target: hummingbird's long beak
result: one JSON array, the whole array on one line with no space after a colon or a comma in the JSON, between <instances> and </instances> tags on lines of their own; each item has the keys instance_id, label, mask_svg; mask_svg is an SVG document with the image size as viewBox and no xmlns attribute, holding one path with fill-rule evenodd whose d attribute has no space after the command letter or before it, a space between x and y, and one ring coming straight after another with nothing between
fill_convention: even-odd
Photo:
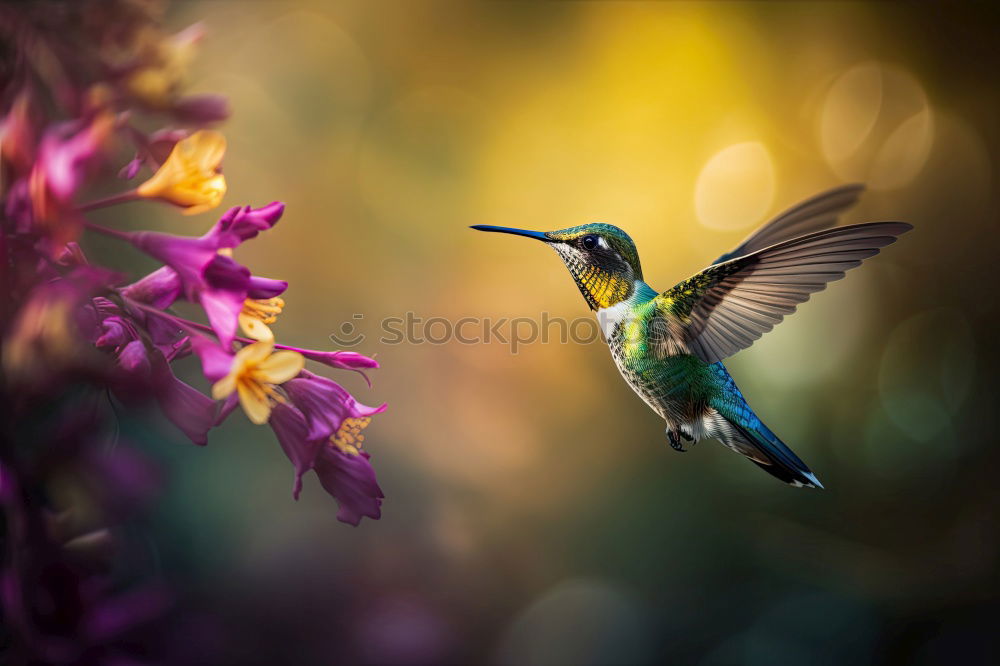
<instances>
[{"instance_id":1,"label":"hummingbird's long beak","mask_svg":"<svg viewBox=\"0 0 1000 666\"><path fill-rule=\"evenodd\" d=\"M543 232L496 226L488 225L472 225L471 229L482 231L505 233L532 238L546 242L553 241Z\"/></svg>"}]
</instances>

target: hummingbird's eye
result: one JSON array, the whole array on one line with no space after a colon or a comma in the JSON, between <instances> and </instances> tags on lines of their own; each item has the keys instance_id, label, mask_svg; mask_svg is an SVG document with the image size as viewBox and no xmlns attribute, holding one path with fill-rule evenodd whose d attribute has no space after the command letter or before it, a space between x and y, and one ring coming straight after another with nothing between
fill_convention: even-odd
<instances>
[{"instance_id":1,"label":"hummingbird's eye","mask_svg":"<svg viewBox=\"0 0 1000 666\"><path fill-rule=\"evenodd\" d=\"M598 237L595 235L585 235L582 240L583 247L588 250L594 249L598 244Z\"/></svg>"}]
</instances>

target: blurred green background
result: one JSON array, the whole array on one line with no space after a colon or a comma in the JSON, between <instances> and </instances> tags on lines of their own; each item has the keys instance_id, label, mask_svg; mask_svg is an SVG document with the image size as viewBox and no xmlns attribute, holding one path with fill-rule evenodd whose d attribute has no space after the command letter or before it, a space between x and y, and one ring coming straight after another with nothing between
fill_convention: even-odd
<instances>
[{"instance_id":1,"label":"blurred green background","mask_svg":"<svg viewBox=\"0 0 1000 666\"><path fill-rule=\"evenodd\" d=\"M381 361L370 390L354 375L338 377L365 403L390 405L368 430L367 443L386 495L382 519L353 528L335 521L335 505L310 475L300 502L291 499L292 470L269 430L235 418L199 450L168 429L132 432L171 471L164 502L144 527L154 569L181 589L178 620L205 663L552 664L997 663L999 533L995 423L998 92L995 12L985 5L595 2L300 2L176 2L166 22L176 29L204 20L209 32L191 75L192 90L229 95L226 206L285 200L288 212L275 231L239 250L238 259L259 274L290 280L286 310L274 328L281 342L325 349L345 321L367 336L355 349ZM828 487L815 493L786 487L710 440L681 457L668 448L661 422L623 384L603 344L529 344L515 355L506 344L382 344L379 323L384 317L589 317L585 304L555 255L536 243L468 231L476 222L548 230L599 220L626 228L639 246L647 281L661 291L704 266L773 214L820 190L853 180L871 189L844 221L907 220L917 228L727 364L761 418L805 460ZM217 215L182 218L166 208L153 211L158 228L199 234Z\"/></svg>"}]
</instances>

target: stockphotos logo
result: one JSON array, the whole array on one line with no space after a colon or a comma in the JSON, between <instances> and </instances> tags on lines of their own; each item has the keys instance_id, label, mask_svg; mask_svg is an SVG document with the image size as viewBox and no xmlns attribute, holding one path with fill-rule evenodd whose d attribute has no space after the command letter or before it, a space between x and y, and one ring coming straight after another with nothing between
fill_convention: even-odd
<instances>
[{"instance_id":1,"label":"stockphotos logo","mask_svg":"<svg viewBox=\"0 0 1000 666\"><path fill-rule=\"evenodd\" d=\"M442 345L454 342L467 345L500 343L508 346L512 354L517 354L523 346L537 343L578 344L590 344L602 340L600 317L581 317L570 319L552 316L544 311L539 317L497 318L464 317L455 319L441 316L423 317L408 311L402 316L383 317L377 324L378 343L384 345ZM343 348L356 347L366 342L372 335L364 315L359 313L341 325L338 331L330 334L331 341Z\"/></svg>"}]
</instances>

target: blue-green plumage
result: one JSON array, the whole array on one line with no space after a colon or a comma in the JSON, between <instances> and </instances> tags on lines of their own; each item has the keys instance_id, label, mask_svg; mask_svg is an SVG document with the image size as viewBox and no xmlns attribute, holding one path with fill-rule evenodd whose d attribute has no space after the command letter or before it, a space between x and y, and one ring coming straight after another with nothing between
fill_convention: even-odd
<instances>
[{"instance_id":1,"label":"blue-green plumage","mask_svg":"<svg viewBox=\"0 0 1000 666\"><path fill-rule=\"evenodd\" d=\"M589 224L553 232L531 232L508 228L481 226L472 228L528 236L548 243L560 255L591 308L595 310L615 363L628 385L664 420L671 447L684 451L682 442L715 437L774 476L792 485L822 487L811 471L753 412L721 361L751 344L809 297L912 228L905 223L885 222L832 228L841 212L856 201L862 186L849 185L820 194L779 215L709 267L661 294L644 283L638 255L628 234L609 224Z\"/></svg>"}]
</instances>

